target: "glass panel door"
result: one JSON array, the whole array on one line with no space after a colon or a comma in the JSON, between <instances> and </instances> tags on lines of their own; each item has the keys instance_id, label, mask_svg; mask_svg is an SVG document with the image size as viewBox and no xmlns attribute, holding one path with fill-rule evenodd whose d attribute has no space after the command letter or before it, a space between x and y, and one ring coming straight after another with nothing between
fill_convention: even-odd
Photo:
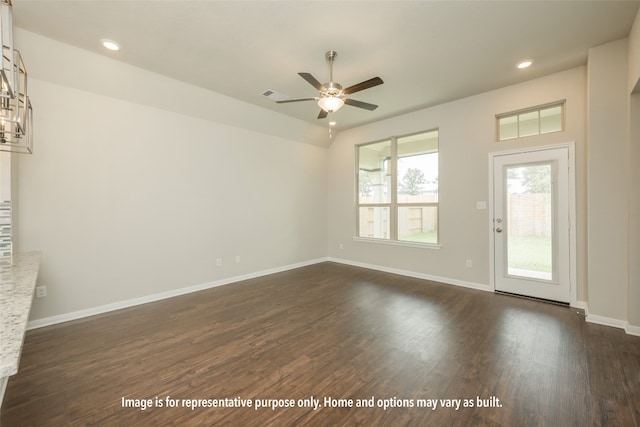
<instances>
[{"instance_id":1,"label":"glass panel door","mask_svg":"<svg viewBox=\"0 0 640 427\"><path fill-rule=\"evenodd\" d=\"M527 165L505 166L505 172L506 186L505 191L507 214L503 220L506 224L507 244L507 275L517 276L553 281L553 264L554 254L553 233L554 213L552 207L552 174L555 168L553 162L534 165Z\"/></svg>"},{"instance_id":2,"label":"glass panel door","mask_svg":"<svg viewBox=\"0 0 640 427\"><path fill-rule=\"evenodd\" d=\"M519 153L493 156L493 255L495 290L563 302L570 302L569 205L569 187L568 148L555 148Z\"/></svg>"}]
</instances>

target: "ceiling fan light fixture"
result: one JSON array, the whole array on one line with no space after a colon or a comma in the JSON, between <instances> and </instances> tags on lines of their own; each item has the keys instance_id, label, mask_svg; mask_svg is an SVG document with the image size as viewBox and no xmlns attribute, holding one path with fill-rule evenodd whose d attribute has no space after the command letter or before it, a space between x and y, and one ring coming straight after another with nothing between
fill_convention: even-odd
<instances>
[{"instance_id":1,"label":"ceiling fan light fixture","mask_svg":"<svg viewBox=\"0 0 640 427\"><path fill-rule=\"evenodd\" d=\"M341 108L344 104L344 100L340 98L336 97L321 97L318 101L318 106L323 110L329 113L335 112Z\"/></svg>"},{"instance_id":2,"label":"ceiling fan light fixture","mask_svg":"<svg viewBox=\"0 0 640 427\"><path fill-rule=\"evenodd\" d=\"M328 82L322 83L316 79L313 75L307 72L300 72L297 74L317 90L319 96L300 98L292 98L284 97L281 99L274 97L275 92L270 90L265 91L262 95L271 98L277 103L289 103L315 100L321 109L316 119L323 119L327 118L328 114L335 112L340 109L343 105L347 104L352 107L361 108L371 111L375 110L378 106L373 104L355 100L348 97L349 95L384 83L380 77L375 77L343 89L341 84L333 82L333 62L337 54L334 50L326 53L326 57L329 63L330 72L329 74L330 78Z\"/></svg>"}]
</instances>

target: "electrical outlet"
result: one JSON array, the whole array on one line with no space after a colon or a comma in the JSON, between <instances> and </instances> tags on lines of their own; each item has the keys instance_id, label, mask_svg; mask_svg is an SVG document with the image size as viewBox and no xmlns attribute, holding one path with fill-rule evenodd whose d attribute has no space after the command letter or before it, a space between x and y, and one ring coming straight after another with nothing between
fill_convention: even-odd
<instances>
[{"instance_id":1,"label":"electrical outlet","mask_svg":"<svg viewBox=\"0 0 640 427\"><path fill-rule=\"evenodd\" d=\"M216 260L216 264L217 266L221 266L222 264L222 260L221 258L217 258Z\"/></svg>"},{"instance_id":2,"label":"electrical outlet","mask_svg":"<svg viewBox=\"0 0 640 427\"><path fill-rule=\"evenodd\" d=\"M472 260L468 259L466 261L466 267L468 268L472 268Z\"/></svg>"},{"instance_id":3,"label":"electrical outlet","mask_svg":"<svg viewBox=\"0 0 640 427\"><path fill-rule=\"evenodd\" d=\"M235 258L235 262L238 263L240 263L241 258L240 257L238 254Z\"/></svg>"},{"instance_id":4,"label":"electrical outlet","mask_svg":"<svg viewBox=\"0 0 640 427\"><path fill-rule=\"evenodd\" d=\"M47 290L46 286L40 286L36 287L36 297L39 298L43 298L47 296Z\"/></svg>"}]
</instances>

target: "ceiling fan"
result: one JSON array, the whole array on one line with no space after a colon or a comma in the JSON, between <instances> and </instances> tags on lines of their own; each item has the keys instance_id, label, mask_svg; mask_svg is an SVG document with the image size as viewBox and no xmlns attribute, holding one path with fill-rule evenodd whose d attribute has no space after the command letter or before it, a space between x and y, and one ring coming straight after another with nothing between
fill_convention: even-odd
<instances>
[{"instance_id":1,"label":"ceiling fan","mask_svg":"<svg viewBox=\"0 0 640 427\"><path fill-rule=\"evenodd\" d=\"M329 64L330 69L329 82L325 83L320 83L312 74L304 72L297 73L319 91L319 96L315 97L276 100L277 103L286 103L316 100L321 109L317 119L322 119L326 118L328 114L336 111L341 108L344 104L372 111L376 109L378 105L368 103L351 99L346 96L384 83L380 77L375 77L343 89L342 85L338 84L333 81L333 63L338 53L332 50L326 52L325 56Z\"/></svg>"}]
</instances>

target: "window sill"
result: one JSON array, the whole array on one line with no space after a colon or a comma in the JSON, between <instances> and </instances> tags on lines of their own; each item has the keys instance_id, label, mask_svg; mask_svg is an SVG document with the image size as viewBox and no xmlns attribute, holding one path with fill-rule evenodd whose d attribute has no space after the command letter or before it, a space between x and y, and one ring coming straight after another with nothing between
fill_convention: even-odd
<instances>
[{"instance_id":1,"label":"window sill","mask_svg":"<svg viewBox=\"0 0 640 427\"><path fill-rule=\"evenodd\" d=\"M351 239L355 242L370 243L386 245L397 246L411 247L423 249L436 250L440 250L442 246L438 244L424 243L420 243L404 241L390 240L371 238L354 237Z\"/></svg>"}]
</instances>

